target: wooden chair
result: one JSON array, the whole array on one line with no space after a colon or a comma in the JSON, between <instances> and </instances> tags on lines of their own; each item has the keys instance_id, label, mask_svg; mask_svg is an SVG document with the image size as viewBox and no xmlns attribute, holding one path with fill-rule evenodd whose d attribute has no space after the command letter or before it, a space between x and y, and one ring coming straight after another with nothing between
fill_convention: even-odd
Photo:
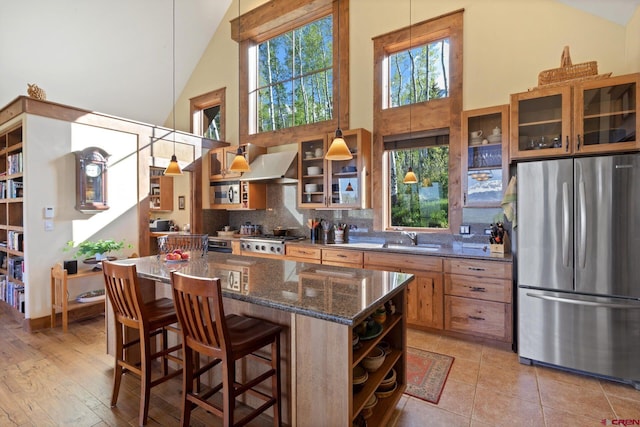
<instances>
[{"instance_id":1,"label":"wooden chair","mask_svg":"<svg viewBox=\"0 0 640 427\"><path fill-rule=\"evenodd\" d=\"M220 282L218 278L202 278L184 275L178 272L171 272L171 278L173 287L174 301L181 327L184 360L183 395L181 426L189 426L191 413L196 405L222 418L224 427L244 425L269 408L273 406L273 421L276 426L281 425L280 335L282 327L260 319L240 316L232 314L225 317ZM236 381L236 361L249 357L268 365L270 369L251 379L245 379L244 385ZM194 380L219 363L222 369L222 382L201 393L194 393ZM238 421L234 423L234 412L236 404L236 398L244 393L248 393L266 402L253 410ZM204 355L213 358L212 362L199 369L193 367L193 355ZM256 390L255 386L271 378L271 396ZM208 399L221 390L223 406L221 408ZM270 345L271 357L267 358L255 352Z\"/></svg>"},{"instance_id":2,"label":"wooden chair","mask_svg":"<svg viewBox=\"0 0 640 427\"><path fill-rule=\"evenodd\" d=\"M173 354L181 349L181 344L169 347L167 332L178 320L173 303L170 298L162 298L147 302L143 302L135 264L126 265L103 261L103 271L107 296L113 305L115 328L115 346L116 344L114 379L111 405L116 406L122 375L129 371L139 376L141 381L139 420L139 426L147 423L151 388L181 374L182 368L169 373L168 360L182 364L182 360ZM152 362L157 359L162 360L162 376L152 379ZM139 337L129 340L124 328L130 328L138 331ZM152 337L161 336L161 346L156 350L152 343ZM139 362L136 354L131 351L131 347L139 343Z\"/></svg>"}]
</instances>

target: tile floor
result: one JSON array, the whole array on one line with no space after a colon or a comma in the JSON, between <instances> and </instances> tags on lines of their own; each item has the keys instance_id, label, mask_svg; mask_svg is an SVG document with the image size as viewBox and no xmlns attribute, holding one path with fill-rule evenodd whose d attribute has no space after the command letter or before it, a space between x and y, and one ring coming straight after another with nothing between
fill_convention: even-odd
<instances>
[{"instance_id":1,"label":"tile floor","mask_svg":"<svg viewBox=\"0 0 640 427\"><path fill-rule=\"evenodd\" d=\"M609 420L608 426L615 419L633 420L633 425L640 425L640 392L630 386L544 367L521 365L515 353L486 344L470 342L430 333L409 329L408 342L410 346L453 356L455 359L439 403L435 405L406 395L399 401L393 422L396 427L439 426L601 426L603 420Z\"/></svg>"}]
</instances>

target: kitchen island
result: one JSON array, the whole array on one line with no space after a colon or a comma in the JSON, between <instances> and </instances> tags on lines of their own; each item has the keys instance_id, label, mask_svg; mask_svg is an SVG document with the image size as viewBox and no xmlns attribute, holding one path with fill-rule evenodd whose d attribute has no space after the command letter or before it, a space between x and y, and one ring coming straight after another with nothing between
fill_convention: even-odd
<instances>
[{"instance_id":1,"label":"kitchen island","mask_svg":"<svg viewBox=\"0 0 640 427\"><path fill-rule=\"evenodd\" d=\"M135 263L143 287L151 286L166 294L172 270L199 277L218 277L221 281L226 312L254 316L283 325L281 356L282 360L282 407L283 421L290 425L307 425L313 420L314 425L351 425L386 374L395 369L399 386L391 396L380 399L368 421L368 425L386 425L405 387L406 369L406 321L403 311L406 300L406 286L413 278L412 274L330 266L292 261L241 256L219 253L210 253L204 258L197 257L186 262L166 262L155 256L118 261L124 263ZM352 371L382 339L391 345L391 350L378 370L371 372L365 385L358 393L353 392ZM355 329L378 308L391 302L397 311L389 315L378 333L364 332L363 339L355 348L352 344Z\"/></svg>"}]
</instances>

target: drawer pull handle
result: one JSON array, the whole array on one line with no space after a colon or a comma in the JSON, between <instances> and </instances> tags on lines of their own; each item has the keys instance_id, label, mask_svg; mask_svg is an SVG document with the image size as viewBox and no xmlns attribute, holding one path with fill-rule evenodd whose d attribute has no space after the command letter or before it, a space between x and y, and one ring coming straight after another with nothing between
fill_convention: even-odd
<instances>
[{"instance_id":1,"label":"drawer pull handle","mask_svg":"<svg viewBox=\"0 0 640 427\"><path fill-rule=\"evenodd\" d=\"M343 254L337 254L337 257L342 258L347 258L347 256Z\"/></svg>"},{"instance_id":2,"label":"drawer pull handle","mask_svg":"<svg viewBox=\"0 0 640 427\"><path fill-rule=\"evenodd\" d=\"M484 268L474 267L469 267L469 270L476 271L485 271L485 269Z\"/></svg>"},{"instance_id":3,"label":"drawer pull handle","mask_svg":"<svg viewBox=\"0 0 640 427\"><path fill-rule=\"evenodd\" d=\"M486 292L486 288L482 287L471 287L470 291L471 290L473 292Z\"/></svg>"},{"instance_id":4,"label":"drawer pull handle","mask_svg":"<svg viewBox=\"0 0 640 427\"><path fill-rule=\"evenodd\" d=\"M468 316L469 319L476 320L484 321L485 319L485 318L474 316Z\"/></svg>"}]
</instances>

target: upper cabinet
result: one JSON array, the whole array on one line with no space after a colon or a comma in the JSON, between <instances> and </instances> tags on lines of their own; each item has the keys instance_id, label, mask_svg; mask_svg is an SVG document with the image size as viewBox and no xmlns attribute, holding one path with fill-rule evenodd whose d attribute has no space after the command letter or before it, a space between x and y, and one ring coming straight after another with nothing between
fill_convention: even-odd
<instances>
[{"instance_id":1,"label":"upper cabinet","mask_svg":"<svg viewBox=\"0 0 640 427\"><path fill-rule=\"evenodd\" d=\"M210 180L227 180L239 178L242 174L239 172L228 171L233 160L237 153L238 147L236 146L229 146L227 147L222 147L210 150L209 152ZM239 147L250 164L258 155L266 153L266 148L254 145L255 144L244 144Z\"/></svg>"},{"instance_id":2,"label":"upper cabinet","mask_svg":"<svg viewBox=\"0 0 640 427\"><path fill-rule=\"evenodd\" d=\"M361 209L370 208L371 192L371 133L364 129L343 130L343 137L353 156L350 160L335 161L325 160L324 156L335 134L324 135L299 141L298 169L300 177L298 187L298 204L299 208L332 209Z\"/></svg>"},{"instance_id":3,"label":"upper cabinet","mask_svg":"<svg viewBox=\"0 0 640 427\"><path fill-rule=\"evenodd\" d=\"M465 207L498 207L502 199L503 191L507 184L508 176L509 122L509 105L490 107L462 112L462 136L463 148L462 152L463 202Z\"/></svg>"},{"instance_id":4,"label":"upper cabinet","mask_svg":"<svg viewBox=\"0 0 640 427\"><path fill-rule=\"evenodd\" d=\"M149 196L150 204L150 211L159 212L173 211L173 177L164 175L164 169L162 168L150 167L150 192Z\"/></svg>"},{"instance_id":5,"label":"upper cabinet","mask_svg":"<svg viewBox=\"0 0 640 427\"><path fill-rule=\"evenodd\" d=\"M638 87L640 80L640 73L611 78L591 80L529 91L511 95L511 118L510 155L512 159L520 159L635 150L640 149L640 142L637 137L638 131L637 107L640 102Z\"/></svg>"}]
</instances>

